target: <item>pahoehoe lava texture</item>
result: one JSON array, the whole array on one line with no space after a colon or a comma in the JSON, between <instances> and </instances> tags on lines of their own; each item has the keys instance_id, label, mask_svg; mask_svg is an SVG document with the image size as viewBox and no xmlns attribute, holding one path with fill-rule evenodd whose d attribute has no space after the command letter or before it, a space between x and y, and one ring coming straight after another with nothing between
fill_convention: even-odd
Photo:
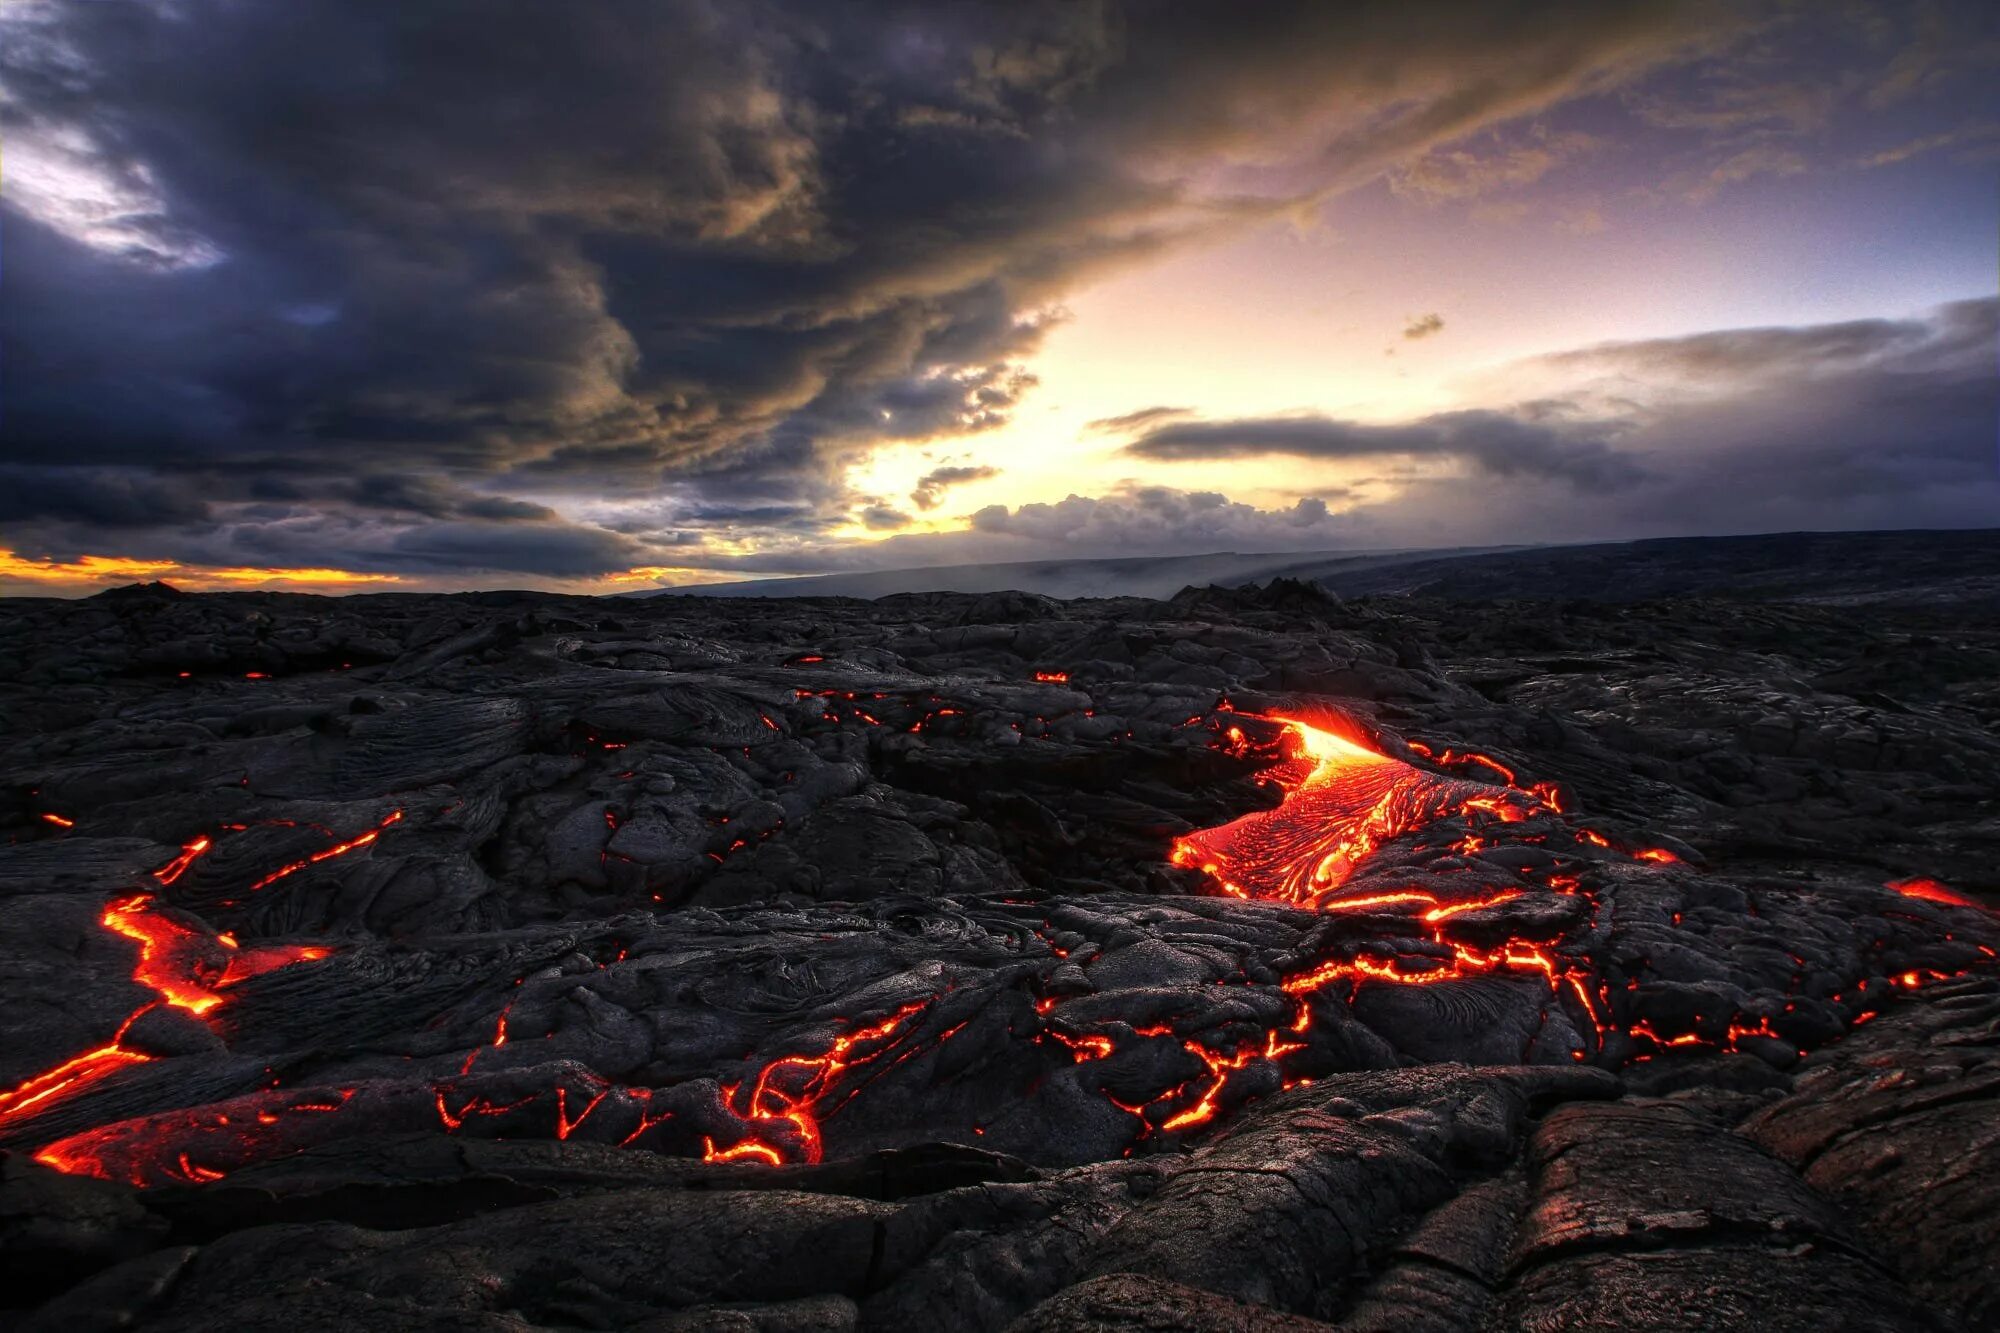
<instances>
[{"instance_id":1,"label":"pahoehoe lava texture","mask_svg":"<svg viewBox=\"0 0 2000 1333\"><path fill-rule=\"evenodd\" d=\"M1931 602L1851 610L1735 599L1645 603L1354 601L1287 584L1155 601L928 595L857 601L596 600L535 595L315 597L128 589L79 602L9 602L1 625L0 1298L28 1327L865 1328L1976 1328L2000 1326L2000 923L1992 913L2000 646L1993 610Z\"/></svg>"}]
</instances>

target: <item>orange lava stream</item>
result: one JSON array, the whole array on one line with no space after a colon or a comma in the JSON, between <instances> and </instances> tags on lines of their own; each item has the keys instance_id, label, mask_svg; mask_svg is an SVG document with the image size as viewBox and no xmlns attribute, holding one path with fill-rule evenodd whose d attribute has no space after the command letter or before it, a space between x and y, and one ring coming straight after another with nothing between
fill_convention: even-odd
<instances>
[{"instance_id":1,"label":"orange lava stream","mask_svg":"<svg viewBox=\"0 0 2000 1333\"><path fill-rule=\"evenodd\" d=\"M401 820L403 811L394 810L374 828L356 837L321 850L303 859L283 866L249 885L248 891L255 892L302 869L348 853L374 843L387 828Z\"/></svg>"},{"instance_id":2,"label":"orange lava stream","mask_svg":"<svg viewBox=\"0 0 2000 1333\"><path fill-rule=\"evenodd\" d=\"M152 895L141 893L113 899L99 918L105 929L131 940L138 949L132 980L155 992L159 1001L142 1006L126 1019L110 1043L76 1056L0 1094L0 1124L56 1105L120 1069L152 1060L153 1056L122 1044L135 1020L162 1003L204 1017L224 1003L226 990L248 979L299 962L323 959L333 951L325 946L255 945L245 948L229 935L213 936L160 912ZM190 843L182 855L190 861L207 847L207 838Z\"/></svg>"},{"instance_id":3,"label":"orange lava stream","mask_svg":"<svg viewBox=\"0 0 2000 1333\"><path fill-rule=\"evenodd\" d=\"M741 1110L737 1109L739 1085L726 1085L721 1089L725 1106L749 1123L797 1140L805 1162L818 1164L823 1157L822 1117L832 1112L820 1109L850 1070L870 1063L888 1050L896 1033L912 1017L931 1007L929 1000L907 1004L877 1022L837 1037L828 1049L817 1056L793 1055L770 1062L760 1071ZM712 1140L705 1140L704 1160L716 1161L756 1159L783 1162L782 1150L754 1135L726 1149L717 1149Z\"/></svg>"},{"instance_id":4,"label":"orange lava stream","mask_svg":"<svg viewBox=\"0 0 2000 1333\"><path fill-rule=\"evenodd\" d=\"M202 1016L223 1002L213 990L214 970L200 955L208 941L200 932L151 911L152 899L143 894L116 900L105 909L101 919L103 926L134 941L140 949L133 979L158 993L164 1002Z\"/></svg>"},{"instance_id":5,"label":"orange lava stream","mask_svg":"<svg viewBox=\"0 0 2000 1333\"><path fill-rule=\"evenodd\" d=\"M1171 851L1174 863L1199 867L1231 895L1310 907L1324 912L1417 911L1439 953L1388 953L1361 945L1348 957L1330 958L1282 980L1281 989L1299 1003L1288 1031L1305 1034L1313 1018L1306 997L1337 984L1429 985L1503 971L1539 975L1555 998L1567 994L1579 1032L1595 1031L1598 1049L1617 1028L1610 1014L1610 992L1587 960L1570 960L1559 948L1568 928L1544 939L1514 936L1486 946L1453 935L1461 917L1524 897L1523 888L1500 889L1453 902L1416 887L1342 898L1338 893L1362 861L1389 841L1454 814L1489 826L1566 813L1555 783L1519 784L1515 769L1486 755L1413 743L1408 748L1442 767L1481 770L1504 786L1438 777L1383 755L1358 741L1287 716L1253 719L1279 726L1282 760L1267 772L1286 791L1280 806L1176 839ZM1147 1121L1168 1132L1213 1120L1231 1073L1304 1047L1272 1031L1261 1050L1252 1045L1225 1055L1192 1040L1181 1043L1209 1070L1195 1093L1185 1084L1142 1106L1113 1103L1143 1119L1155 1104L1179 1108ZM1746 1037L1782 1039L1769 1018L1738 1015L1719 1038L1658 1032L1642 1020L1622 1028L1624 1034L1656 1047L1736 1050ZM1620 848L1591 828L1570 829L1578 844L1619 852L1636 861L1665 867L1682 859L1664 848ZM1111 1036L1048 1031L1079 1062L1109 1058L1117 1049ZM1932 880L1907 880L1889 886L1908 895L1954 905L1977 906ZM1582 892L1574 874L1518 872L1542 890L1569 896ZM1244 755L1256 748L1239 724L1223 731L1223 747ZM1485 834L1475 831L1451 845L1462 854L1495 845ZM1908 972L1890 980L1906 989L1944 978L1942 974ZM1171 1028L1139 1032L1142 1037L1172 1036ZM1035 1007L1046 1016L1059 1002L1046 999ZM1591 1053L1579 1047L1570 1056L1584 1062Z\"/></svg>"},{"instance_id":6,"label":"orange lava stream","mask_svg":"<svg viewBox=\"0 0 2000 1333\"><path fill-rule=\"evenodd\" d=\"M212 840L204 834L185 844L181 853L164 866L153 872L154 878L164 886L170 886L185 874L194 861L211 849Z\"/></svg>"},{"instance_id":7,"label":"orange lava stream","mask_svg":"<svg viewBox=\"0 0 2000 1333\"><path fill-rule=\"evenodd\" d=\"M1550 808L1533 792L1511 787L1494 789L1422 772L1346 737L1291 717L1259 719L1280 726L1285 759L1271 774L1287 792L1281 806L1176 839L1170 855L1175 864L1199 867L1233 895L1318 907L1335 894L1366 858L1389 841L1456 813L1513 823ZM1247 745L1240 727L1226 733L1233 746Z\"/></svg>"},{"instance_id":8,"label":"orange lava stream","mask_svg":"<svg viewBox=\"0 0 2000 1333\"><path fill-rule=\"evenodd\" d=\"M292 1115L325 1115L343 1110L354 1095L353 1089L318 1089L289 1094L266 1090L214 1105L165 1114L185 1134L181 1139L160 1131L148 1118L114 1122L49 1143L35 1153L35 1160L61 1172L124 1181L141 1189L165 1183L200 1184L222 1179L228 1172L212 1164L218 1160L231 1164L271 1157L285 1151L279 1127ZM201 1164L192 1160L197 1153L221 1155Z\"/></svg>"},{"instance_id":9,"label":"orange lava stream","mask_svg":"<svg viewBox=\"0 0 2000 1333\"><path fill-rule=\"evenodd\" d=\"M67 1097L122 1067L150 1060L150 1056L125 1049L115 1040L109 1044L75 1057L0 1094L0 1124L17 1117L35 1108Z\"/></svg>"},{"instance_id":10,"label":"orange lava stream","mask_svg":"<svg viewBox=\"0 0 2000 1333\"><path fill-rule=\"evenodd\" d=\"M1275 728L1277 762L1266 773L1285 790L1280 806L1175 840L1172 859L1207 871L1228 893L1331 913L1395 915L1411 929L1390 942L1363 939L1278 981L1293 1007L1289 1021L1227 1051L1181 1035L1168 1023L1115 1031L1144 1040L1172 1040L1199 1064L1197 1073L1141 1105L1104 1097L1141 1120L1139 1136L1192 1130L1215 1121L1231 1103L1232 1080L1255 1067L1274 1065L1284 1088L1311 1082L1285 1072L1287 1058L1306 1049L1316 1004L1351 1002L1362 986L1438 984L1506 972L1539 978L1586 1043L1594 1029L1599 1053L1615 1032L1645 1044L1642 1050L1738 1050L1747 1039L1785 1040L1768 1016L1733 1015L1724 1031L1697 1018L1703 1032L1664 1033L1642 1019L1619 1026L1612 1015L1612 992L1588 961L1562 952L1570 926L1552 927L1550 937L1497 936L1477 915L1538 892L1595 900L1578 875L1552 869L1516 872L1520 887L1474 883L1465 898L1416 887L1340 896L1358 866L1385 844L1444 818L1464 818L1473 828L1450 846L1463 854L1518 836L1542 844L1556 827L1589 857L1593 846L1661 867L1680 861L1664 848L1623 849L1587 827L1541 824L1527 831L1496 828L1564 814L1560 793L1552 783L1519 784L1514 769L1486 755L1412 744L1409 749L1442 768L1480 770L1479 780L1427 772L1295 717L1243 718L1224 731L1224 744L1241 755L1274 747L1247 737L1244 727ZM835 1036L821 1053L785 1055L762 1065L752 1081L720 1088L722 1109L743 1124L735 1143L700 1137L704 1160L775 1165L824 1160L824 1122L872 1079L850 1077L887 1056L890 1069L936 1044L909 1041L912 1021L937 1001L927 998ZM133 975L165 1004L204 1016L225 1002L228 987L278 966L327 956L323 946L243 947L158 911L152 896L140 892L108 904L102 924L138 946ZM673 1115L640 1109L637 1128L625 1133L633 1099L647 1104L652 1088L617 1088L587 1073L579 1085L499 1099L437 1085L437 1121L454 1134L478 1116L484 1133L509 1129L534 1106L555 1109L533 1132L568 1140L615 1094L619 1120L601 1114L591 1137L631 1143ZM277 1139L192 1145L210 1161L196 1162L165 1137L137 1152L118 1143L131 1128L112 1125L47 1144L36 1158L61 1170L146 1182L219 1180L222 1167L272 1149ZM0 1094L0 1123L37 1113L127 1066L153 1058L122 1044L132 1023L156 1004L129 1017L114 1039ZM1123 1035L1061 1029L1046 1020L1062 1001L1046 996L1033 1004L1048 1036L1079 1065L1116 1058ZM369 846L403 814L399 809L371 829L262 876L249 889L260 889L314 864ZM1907 896L1955 906L1978 906L1933 880L1910 879L1888 885ZM339 1110L351 1094L343 1090L332 1101L286 1101L253 1112L256 1126L275 1126L282 1112ZM152 875L170 887L212 846L204 835ZM480 1052L507 1046L511 999L497 1017L491 1042L468 1053L459 1074L469 1074ZM241 1113L197 1112L204 1129L236 1135ZM1907 971L1890 978L1890 987L1912 990L1948 974ZM861 698L850 692L799 690L798 698ZM925 714L911 731L958 711L940 707ZM1256 1083L1236 1082L1237 1099Z\"/></svg>"},{"instance_id":11,"label":"orange lava stream","mask_svg":"<svg viewBox=\"0 0 2000 1333\"><path fill-rule=\"evenodd\" d=\"M1918 877L1887 882L1886 887L1905 896L1935 902L1946 905L1984 910L1992 910L1950 889L1938 880Z\"/></svg>"}]
</instances>

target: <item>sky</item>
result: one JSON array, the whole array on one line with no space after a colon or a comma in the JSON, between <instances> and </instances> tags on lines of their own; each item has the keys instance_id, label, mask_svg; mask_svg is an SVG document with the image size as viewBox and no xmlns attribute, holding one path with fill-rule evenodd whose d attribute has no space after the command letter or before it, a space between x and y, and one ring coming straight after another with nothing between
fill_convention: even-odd
<instances>
[{"instance_id":1,"label":"sky","mask_svg":"<svg viewBox=\"0 0 2000 1333\"><path fill-rule=\"evenodd\" d=\"M1011 560L1442 546L1774 531L2000 525L2000 15L1961 3L1143 3L787 3L753 0L0 0L0 592L75 596L124 582L339 592L521 587L607 592L785 575Z\"/></svg>"}]
</instances>

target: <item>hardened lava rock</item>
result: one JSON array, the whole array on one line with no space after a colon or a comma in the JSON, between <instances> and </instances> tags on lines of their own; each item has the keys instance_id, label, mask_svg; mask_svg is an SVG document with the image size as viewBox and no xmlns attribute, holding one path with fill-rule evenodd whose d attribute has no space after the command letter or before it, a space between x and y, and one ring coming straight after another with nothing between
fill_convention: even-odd
<instances>
[{"instance_id":1,"label":"hardened lava rock","mask_svg":"<svg viewBox=\"0 0 2000 1333\"><path fill-rule=\"evenodd\" d=\"M0 623L0 1149L0 1303L27 1327L574 1328L1983 1328L2000 1323L1996 920L1991 910L2000 641L1991 611L1929 603L1854 611L1738 600L1627 604L1347 601L1284 584L1154 602L928 595L861 601L600 600L519 594L342 598L128 590L78 602L10 602Z\"/></svg>"}]
</instances>

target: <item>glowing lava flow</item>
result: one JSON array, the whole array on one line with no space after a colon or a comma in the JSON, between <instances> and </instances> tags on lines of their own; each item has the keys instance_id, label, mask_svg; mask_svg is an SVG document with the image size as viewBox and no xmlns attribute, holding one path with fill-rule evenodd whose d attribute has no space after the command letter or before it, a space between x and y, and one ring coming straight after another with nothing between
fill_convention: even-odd
<instances>
[{"instance_id":1,"label":"glowing lava flow","mask_svg":"<svg viewBox=\"0 0 2000 1333\"><path fill-rule=\"evenodd\" d=\"M882 1020L839 1037L820 1056L787 1056L767 1064L759 1074L741 1111L736 1108L739 1085L725 1085L721 1090L725 1106L748 1122L786 1138L795 1139L806 1163L822 1161L823 1143L820 1122L826 1113L820 1109L849 1070L869 1063L888 1050L894 1036L907 1020L928 1008L931 1000L906 1004ZM712 1161L759 1160L780 1165L785 1159L781 1149L755 1136L720 1150L711 1139L704 1139L704 1159Z\"/></svg>"},{"instance_id":2,"label":"glowing lava flow","mask_svg":"<svg viewBox=\"0 0 2000 1333\"><path fill-rule=\"evenodd\" d=\"M1513 975L1546 994L1541 1017L1562 1044L1550 1048L1539 1025L1519 1058L1645 1060L1669 1051L1757 1050L1760 1041L1797 1046L1790 1010L1692 1017L1700 1031L1674 1032L1687 1018L1648 1021L1628 993L1641 983L1616 956L1601 975L1577 923L1596 913L1610 860L1625 859L1620 875L1649 874L1680 859L1663 849L1631 849L1567 820L1553 784L1519 784L1513 768L1487 755L1410 746L1443 774L1386 756L1353 738L1294 719L1239 716L1221 728L1225 747L1274 760L1265 775L1285 791L1279 806L1176 840L1173 859L1206 870L1230 893L1347 917L1285 975L1241 983L1266 987L1267 1016L1188 1034L1165 1022L1093 1032L1053 1016L1064 1000L1045 994L1032 1007L1043 1022L1032 1037L1065 1047L1080 1080L1129 1076L1148 1062L1122 1060L1132 1042L1157 1042L1147 1057L1171 1056L1173 1087L1147 1082L1148 1100L1131 1105L1099 1086L1102 1096L1139 1120L1135 1141L1208 1126L1253 1095L1307 1083L1335 1056L1305 1039L1315 1022L1374 986L1411 987ZM380 1088L262 1091L225 1103L99 1126L43 1146L36 1158L55 1168L147 1185L212 1181L238 1166L315 1141L291 1116L336 1133L351 1102L404 1116L412 1104L447 1133L637 1144L723 1163L821 1163L826 1121L875 1080L960 1030L916 1040L936 996L830 1035L821 1051L768 1059L740 1083L659 1088L619 1086L575 1068L549 1083L531 1067L473 1071L481 1052L508 1047L512 997L497 1013L490 1042L467 1053L455 1080L424 1084L401 1102ZM112 1040L0 1094L0 1127L35 1116L98 1080L153 1057L126 1044L133 1022L160 1004L207 1016L236 981L328 950L279 946L244 949L160 908L143 892L110 902L101 924L138 946L133 977L160 997L130 1017ZM1347 889L1355 870L1383 846L1446 819L1449 851L1465 854L1508 840L1542 845L1548 854L1512 870L1499 859L1437 862L1418 884ZM375 842L401 811L363 832L263 876L251 890ZM1904 880L1888 886L1910 897L1966 907L1973 904L1932 880ZM153 875L172 886L211 846L202 836ZM825 700L823 718L840 723L834 708L884 696L798 689L798 700ZM1897 964L1887 987L1912 990L1948 974ZM910 731L959 714L943 706L923 713ZM855 706L848 721L882 724ZM1561 901L1510 905L1533 894Z\"/></svg>"},{"instance_id":3,"label":"glowing lava flow","mask_svg":"<svg viewBox=\"0 0 2000 1333\"><path fill-rule=\"evenodd\" d=\"M164 886L170 886L180 879L197 859L211 849L212 840L204 834L184 845L182 852L165 865L153 872L154 878Z\"/></svg>"},{"instance_id":4,"label":"glowing lava flow","mask_svg":"<svg viewBox=\"0 0 2000 1333\"><path fill-rule=\"evenodd\" d=\"M355 837L320 850L301 860L287 864L257 880L248 887L248 892L256 892L279 880L310 866L348 853L374 843L383 832L402 818L402 811L398 809L390 813L375 827Z\"/></svg>"},{"instance_id":5,"label":"glowing lava flow","mask_svg":"<svg viewBox=\"0 0 2000 1333\"><path fill-rule=\"evenodd\" d=\"M1935 879L1918 877L1887 882L1886 887L1905 896L1952 906L1989 910L1982 905L1954 891Z\"/></svg>"},{"instance_id":6,"label":"glowing lava flow","mask_svg":"<svg viewBox=\"0 0 2000 1333\"><path fill-rule=\"evenodd\" d=\"M403 811L397 808L375 826L353 837L333 844L296 861L284 865L264 875L247 886L246 892L255 892L311 866L374 844L385 831L402 819ZM152 872L153 878L163 887L171 887L181 879L199 859L214 849L214 839L209 835L201 835L184 844L180 853L167 863ZM291 828L291 821L273 820L265 823ZM236 824L226 827L239 831L247 826Z\"/></svg>"},{"instance_id":7,"label":"glowing lava flow","mask_svg":"<svg viewBox=\"0 0 2000 1333\"><path fill-rule=\"evenodd\" d=\"M26 1081L13 1089L0 1093L0 1125L39 1107L45 1109L120 1068L149 1060L150 1056L123 1048L121 1043L135 1015L127 1020L111 1043L75 1057Z\"/></svg>"},{"instance_id":8,"label":"glowing lava flow","mask_svg":"<svg viewBox=\"0 0 2000 1333\"><path fill-rule=\"evenodd\" d=\"M121 1068L148 1061L154 1057L123 1045L135 1020L162 1003L202 1017L225 1002L224 990L251 977L297 962L322 959L332 951L326 947L273 945L242 947L229 935L213 937L159 912L151 895L137 894L113 900L100 917L103 927L133 941L139 950L132 978L161 997L130 1015L109 1044L75 1057L0 1094L0 1125L32 1111L44 1111Z\"/></svg>"},{"instance_id":9,"label":"glowing lava flow","mask_svg":"<svg viewBox=\"0 0 2000 1333\"><path fill-rule=\"evenodd\" d=\"M1502 785L1425 772L1332 731L1290 717L1244 717L1223 731L1223 747L1242 755L1273 748L1248 736L1244 727L1277 726L1276 763L1266 772L1286 793L1278 807L1176 839L1171 856L1177 864L1200 867L1229 894L1340 913L1382 912L1414 917L1429 941L1420 944L1412 937L1365 942L1282 980L1281 988L1297 1005L1288 1031L1295 1036L1311 1029L1311 995L1344 984L1350 997L1363 984L1430 985L1503 972L1536 975L1600 1049L1613 1029L1608 988L1586 960L1568 958L1560 951L1566 924L1541 937L1494 936L1490 917L1474 932L1465 917L1524 897L1524 889L1474 886L1469 897L1453 901L1416 887L1342 898L1339 893L1362 862L1387 843L1443 819L1462 816L1473 828L1452 849L1469 853L1493 844L1483 828L1564 814L1554 783L1519 784L1515 770L1489 756L1416 744L1409 748L1442 767L1479 770ZM1305 1049L1273 1029L1263 1040L1226 1055L1193 1040L1180 1043L1207 1068L1207 1077L1169 1091L1141 1107L1115 1103L1163 1132L1195 1127L1215 1118L1231 1073ZM1079 1062L1110 1057L1115 1045L1104 1035L1051 1032ZM1515 871L1526 883L1554 895L1578 896L1578 877L1552 870L1537 876ZM1570 828L1568 834L1580 848L1621 849L1590 829ZM1662 848L1620 852L1640 862L1671 866L1680 859ZM1770 1035L1767 1019L1729 1025L1728 1049L1739 1036ZM1695 1045L1701 1038L1662 1038L1636 1024L1628 1034L1661 1045ZM1581 1046L1569 1052L1577 1062L1591 1057Z\"/></svg>"},{"instance_id":10,"label":"glowing lava flow","mask_svg":"<svg viewBox=\"0 0 2000 1333\"><path fill-rule=\"evenodd\" d=\"M1287 791L1281 806L1176 839L1171 856L1175 864L1200 867L1232 895L1316 906L1337 892L1363 860L1387 842L1452 814L1476 815L1511 824L1552 808L1536 793L1512 787L1496 788L1426 773L1330 731L1290 718L1252 719L1279 725L1286 761L1273 769L1270 777ZM1228 739L1236 748L1249 746L1239 726L1230 728Z\"/></svg>"}]
</instances>

